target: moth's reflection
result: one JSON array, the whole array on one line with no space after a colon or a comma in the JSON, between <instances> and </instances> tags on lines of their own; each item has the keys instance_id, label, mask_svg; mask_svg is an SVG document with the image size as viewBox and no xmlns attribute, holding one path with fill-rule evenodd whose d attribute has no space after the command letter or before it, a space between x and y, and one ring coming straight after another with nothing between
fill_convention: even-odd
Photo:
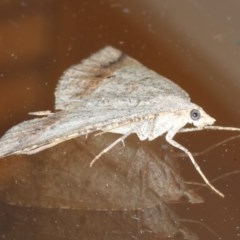
<instances>
[{"instance_id":1,"label":"moth's reflection","mask_svg":"<svg viewBox=\"0 0 240 240\"><path fill-rule=\"evenodd\" d=\"M166 204L163 203L155 207L140 210L118 211L101 211L70 209L60 209L21 207L6 205L0 205L0 224L1 222L0 234L7 239L13 239L24 240L29 239L52 240L73 240L78 239L97 240L101 239L108 240L118 239L125 240L134 239L149 240L158 239L182 239L193 240L198 239L196 235L184 226L179 219L174 213Z\"/></svg>"},{"instance_id":2,"label":"moth's reflection","mask_svg":"<svg viewBox=\"0 0 240 240\"><path fill-rule=\"evenodd\" d=\"M102 234L109 232L109 238L129 239L130 235L139 239L150 239L179 236L176 239L194 239L194 234L185 228L172 211L169 203L178 203L182 201L194 203L198 203L203 200L185 185L183 180L178 171L177 161L174 157L174 152L168 147L162 147L160 151L156 151L143 143L136 145L136 141L128 139L124 147L120 144L107 153L90 168L89 164L95 155L111 143L117 137L112 134L104 134L100 136L81 137L63 143L47 150L34 155L18 157L14 156L3 159L0 164L1 188L0 197L2 202L12 206L3 205L3 210L8 209L7 213L13 221L4 223L12 225L16 224L27 230L32 223L25 223L20 218L29 219L38 218L37 232L33 233L39 236L45 231L49 232L51 237L56 234L54 239L57 239L59 232L53 233L51 229L55 223L50 222L55 219L60 231L71 232L72 236L63 234L61 239L74 239L78 237L88 236L88 239L101 239ZM10 231L3 234L15 234ZM46 235L39 239L48 239ZM78 230L72 226L80 226Z\"/></svg>"}]
</instances>

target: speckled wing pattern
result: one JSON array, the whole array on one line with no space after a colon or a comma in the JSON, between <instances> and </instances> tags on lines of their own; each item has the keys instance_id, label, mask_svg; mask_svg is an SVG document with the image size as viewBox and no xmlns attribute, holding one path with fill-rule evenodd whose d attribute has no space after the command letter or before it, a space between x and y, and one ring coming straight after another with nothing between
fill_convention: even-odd
<instances>
[{"instance_id":1,"label":"speckled wing pattern","mask_svg":"<svg viewBox=\"0 0 240 240\"><path fill-rule=\"evenodd\" d=\"M83 60L80 64L73 66L66 71L60 79L55 93L56 99L56 109L60 109L65 110L70 105L77 104L78 106L86 100L90 103L95 104L97 100L101 101L101 106L105 104L110 104L112 108L118 108L118 102L121 108L125 106L128 107L128 104L132 105L132 101L136 103L141 103L141 106L146 103L151 102L155 99L157 100L166 98L166 96L179 97L187 101L191 101L188 95L184 90L174 83L166 78L148 69L137 61L118 50L111 47L107 47L92 55L89 59ZM158 103L159 106L164 109L164 104Z\"/></svg>"},{"instance_id":2,"label":"speckled wing pattern","mask_svg":"<svg viewBox=\"0 0 240 240\"><path fill-rule=\"evenodd\" d=\"M66 71L60 79L55 93L56 99L55 107L57 111L44 117L40 117L18 124L8 131L0 140L0 157L15 154L31 154L55 145L66 140L95 131L100 130L107 131L114 128L148 120L153 119L157 116L167 114L187 108L190 103L190 99L187 93L177 85L169 80L148 69L138 62L120 51L109 46L104 48L87 59L83 60L80 64L73 66Z\"/></svg>"}]
</instances>

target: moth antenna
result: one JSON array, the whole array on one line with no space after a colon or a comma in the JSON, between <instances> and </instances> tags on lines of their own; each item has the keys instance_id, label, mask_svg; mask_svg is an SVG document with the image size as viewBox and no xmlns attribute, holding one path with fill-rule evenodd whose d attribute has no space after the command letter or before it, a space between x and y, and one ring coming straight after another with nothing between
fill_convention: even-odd
<instances>
[{"instance_id":1,"label":"moth antenna","mask_svg":"<svg viewBox=\"0 0 240 240\"><path fill-rule=\"evenodd\" d=\"M196 127L188 128L183 128L178 131L178 133L189 132L199 131L206 130L218 130L223 131L221 130L226 131L240 131L240 128L235 127L231 127L217 126L205 126L202 128L194 128Z\"/></svg>"},{"instance_id":2,"label":"moth antenna","mask_svg":"<svg viewBox=\"0 0 240 240\"><path fill-rule=\"evenodd\" d=\"M219 126L206 126L202 129L217 130L232 131L240 131L240 128L235 127L231 127Z\"/></svg>"},{"instance_id":3,"label":"moth antenna","mask_svg":"<svg viewBox=\"0 0 240 240\"><path fill-rule=\"evenodd\" d=\"M220 146L233 140L240 138L240 135L235 135L237 136L233 136L223 140L211 145L212 146L210 146L199 152L192 153L192 154L194 157L203 155ZM177 156L180 157L186 157L186 154L184 153L177 153Z\"/></svg>"},{"instance_id":4,"label":"moth antenna","mask_svg":"<svg viewBox=\"0 0 240 240\"><path fill-rule=\"evenodd\" d=\"M240 174L240 170L234 170L236 171L229 172L221 175L211 180L211 182L215 182L225 178L229 176L235 175L236 174ZM204 183L193 182L189 181L185 181L186 184L198 186L199 187L195 188L196 191L201 188L206 187L206 184Z\"/></svg>"}]
</instances>

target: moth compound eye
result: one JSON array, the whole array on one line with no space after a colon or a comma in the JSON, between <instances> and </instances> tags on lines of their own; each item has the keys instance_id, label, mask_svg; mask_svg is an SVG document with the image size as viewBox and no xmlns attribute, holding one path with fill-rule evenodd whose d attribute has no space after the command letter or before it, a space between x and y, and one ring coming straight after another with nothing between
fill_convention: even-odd
<instances>
[{"instance_id":1,"label":"moth compound eye","mask_svg":"<svg viewBox=\"0 0 240 240\"><path fill-rule=\"evenodd\" d=\"M195 121L200 119L201 115L200 111L196 109L192 109L194 110L191 110L190 115L193 121L194 120Z\"/></svg>"}]
</instances>

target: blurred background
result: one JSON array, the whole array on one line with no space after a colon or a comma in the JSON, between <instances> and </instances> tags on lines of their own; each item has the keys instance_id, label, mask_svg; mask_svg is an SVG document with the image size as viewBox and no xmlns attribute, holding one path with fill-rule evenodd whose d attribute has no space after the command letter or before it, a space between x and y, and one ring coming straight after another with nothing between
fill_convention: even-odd
<instances>
[{"instance_id":1,"label":"blurred background","mask_svg":"<svg viewBox=\"0 0 240 240\"><path fill-rule=\"evenodd\" d=\"M240 2L236 0L225 1L189 0L180 1L158 0L113 0L89 1L27 0L23 1L11 0L1 0L0 5L0 130L1 135L12 126L24 120L31 118L27 112L54 109L54 90L60 76L65 69L75 64L106 45L111 45L122 50L148 67L165 76L178 84L190 94L192 101L203 107L209 114L217 120L217 125L232 126L240 126L239 96L240 88L240 69L238 65L240 61L240 41L239 18ZM181 217L187 219L196 219L211 227L222 239L240 239L240 208L239 204L240 198L239 189L240 175L232 175L220 180L215 185L226 194L226 198L222 199L216 196L207 189L203 193L205 203L200 205L176 205L176 210ZM240 169L239 142L236 140L216 149L207 155L201 156L198 160L207 176L212 179L222 174ZM233 134L234 133L204 132L202 133L183 134L177 138L193 151L199 151ZM187 158L181 162L183 176L190 181L200 180ZM215 239L217 238L197 224L190 225L201 239ZM9 227L11 223L6 220L4 224Z\"/></svg>"}]
</instances>

